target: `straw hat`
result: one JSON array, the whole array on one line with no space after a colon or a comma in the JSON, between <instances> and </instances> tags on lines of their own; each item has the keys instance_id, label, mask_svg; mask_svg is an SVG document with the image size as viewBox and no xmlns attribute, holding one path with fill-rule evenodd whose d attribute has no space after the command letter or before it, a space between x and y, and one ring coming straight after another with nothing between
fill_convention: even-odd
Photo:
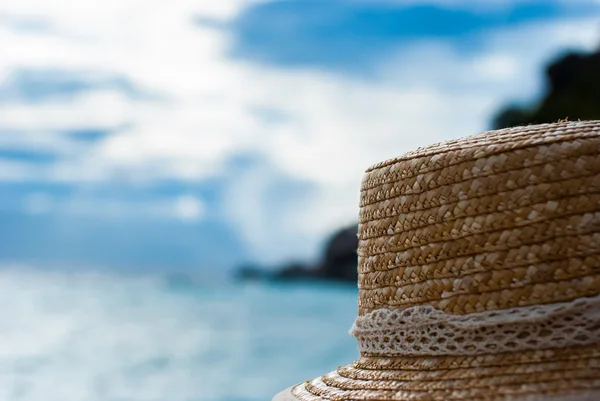
<instances>
[{"instance_id":1,"label":"straw hat","mask_svg":"<svg viewBox=\"0 0 600 401\"><path fill-rule=\"evenodd\" d=\"M358 273L358 317L350 333L358 340L360 358L355 362L313 380L295 386L275 396L275 401L368 400L600 400L600 121L556 123L499 130L425 147L369 168L362 182L359 222Z\"/></svg>"}]
</instances>

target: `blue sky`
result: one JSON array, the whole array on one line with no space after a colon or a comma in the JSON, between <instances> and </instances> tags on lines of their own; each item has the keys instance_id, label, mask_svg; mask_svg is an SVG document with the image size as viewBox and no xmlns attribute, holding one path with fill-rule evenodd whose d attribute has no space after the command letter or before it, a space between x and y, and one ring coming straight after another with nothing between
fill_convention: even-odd
<instances>
[{"instance_id":1,"label":"blue sky","mask_svg":"<svg viewBox=\"0 0 600 401\"><path fill-rule=\"evenodd\" d=\"M353 72L358 74L368 72L390 53L419 41L434 40L444 41L464 56L473 55L485 48L485 35L491 30L517 28L524 25L583 17L598 11L598 4L593 3L540 1L520 2L506 2L503 7L491 6L487 9L478 9L472 4L454 7L424 2L418 2L409 6L402 6L400 2L332 1L307 0L268 2L252 7L238 17L231 26L235 34L233 54L279 65L324 67L347 73Z\"/></svg>"},{"instance_id":2,"label":"blue sky","mask_svg":"<svg viewBox=\"0 0 600 401\"><path fill-rule=\"evenodd\" d=\"M365 167L415 147L487 129L493 113L506 103L530 101L543 90L543 64L568 49L590 50L600 43L600 4L597 0L383 1L257 1L125 0L101 2L85 0L62 6L38 0L8 0L0 3L0 94L0 263L56 267L142 269L225 269L245 261L276 263L286 260L315 258L327 234L356 220L360 180Z\"/></svg>"}]
</instances>

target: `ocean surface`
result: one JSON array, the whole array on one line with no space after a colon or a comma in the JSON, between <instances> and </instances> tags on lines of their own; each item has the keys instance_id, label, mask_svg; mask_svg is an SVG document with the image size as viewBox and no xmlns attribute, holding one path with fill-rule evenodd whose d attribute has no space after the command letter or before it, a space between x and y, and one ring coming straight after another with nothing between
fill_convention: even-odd
<instances>
[{"instance_id":1,"label":"ocean surface","mask_svg":"<svg viewBox=\"0 0 600 401\"><path fill-rule=\"evenodd\" d=\"M276 392L296 383L335 369L338 365L350 362L357 357L356 343L348 334L356 313L356 290L351 286L313 285L303 284L277 285L260 283L198 282L155 277L8 270L0 272L0 400L63 401L129 400L184 401L204 400L209 401L268 401Z\"/></svg>"}]
</instances>

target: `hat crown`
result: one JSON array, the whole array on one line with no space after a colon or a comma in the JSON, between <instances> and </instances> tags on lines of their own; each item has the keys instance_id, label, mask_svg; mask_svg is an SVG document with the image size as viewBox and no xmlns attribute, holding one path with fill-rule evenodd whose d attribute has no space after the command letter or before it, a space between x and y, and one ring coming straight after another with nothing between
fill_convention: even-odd
<instances>
[{"instance_id":1,"label":"hat crown","mask_svg":"<svg viewBox=\"0 0 600 401\"><path fill-rule=\"evenodd\" d=\"M367 171L362 183L359 222L358 273L360 315L381 308L405 308L417 305L430 305L446 313L461 314L567 301L600 294L600 122L571 122L498 130L429 146L376 165Z\"/></svg>"}]
</instances>

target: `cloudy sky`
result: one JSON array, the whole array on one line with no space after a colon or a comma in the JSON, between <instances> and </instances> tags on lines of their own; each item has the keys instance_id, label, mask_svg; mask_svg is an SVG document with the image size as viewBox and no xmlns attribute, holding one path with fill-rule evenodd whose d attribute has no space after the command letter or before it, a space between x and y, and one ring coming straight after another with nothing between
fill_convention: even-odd
<instances>
[{"instance_id":1,"label":"cloudy sky","mask_svg":"<svg viewBox=\"0 0 600 401\"><path fill-rule=\"evenodd\" d=\"M454 0L290 0L286 1L228 0L81 0L75 1L3 0L0 6L0 261L45 266L189 269L208 267L226 268L245 260L273 263L290 259L315 258L328 234L356 219L360 179L367 166L418 146L488 129L493 114L508 102L526 102L536 98L544 88L542 65L568 49L594 49L600 42L600 1L595 0Z\"/></svg>"}]
</instances>

